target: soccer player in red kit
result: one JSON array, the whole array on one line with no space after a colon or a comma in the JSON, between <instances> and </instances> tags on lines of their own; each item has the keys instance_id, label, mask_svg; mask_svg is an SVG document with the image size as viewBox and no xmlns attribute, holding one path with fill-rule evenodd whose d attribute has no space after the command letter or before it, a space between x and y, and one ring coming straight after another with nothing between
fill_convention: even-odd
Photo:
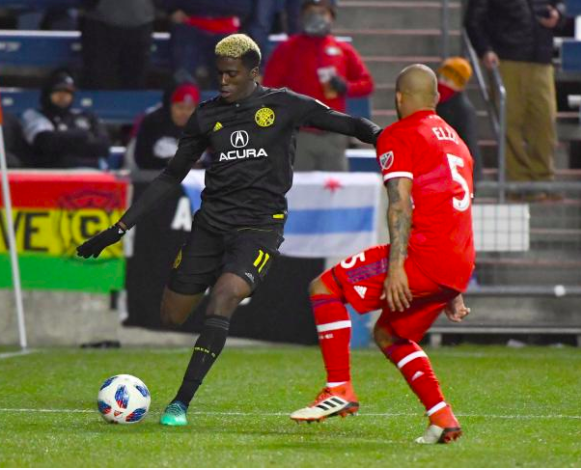
<instances>
[{"instance_id":1,"label":"soccer player in red kit","mask_svg":"<svg viewBox=\"0 0 581 470\"><path fill-rule=\"evenodd\" d=\"M471 207L473 192L472 172L473 162L467 147L454 130L434 112L438 97L436 76L428 67L418 64L405 68L398 77L396 87L396 106L400 120L383 131L377 143L377 153L389 199L388 222L391 244L373 247L341 262L313 281L309 290L327 375L327 385L311 405L292 413L291 418L297 421L319 421L332 416L354 414L360 406L351 383L349 343L351 334L351 322L344 304L349 302L358 313L383 310L374 328L375 342L388 359L398 368L413 391L424 405L430 422L425 434L415 442L431 444L451 442L461 435L460 425L445 400L427 355L417 343L443 310L451 321L461 321L469 312L460 294L466 289L474 267L474 253Z\"/></svg>"}]
</instances>

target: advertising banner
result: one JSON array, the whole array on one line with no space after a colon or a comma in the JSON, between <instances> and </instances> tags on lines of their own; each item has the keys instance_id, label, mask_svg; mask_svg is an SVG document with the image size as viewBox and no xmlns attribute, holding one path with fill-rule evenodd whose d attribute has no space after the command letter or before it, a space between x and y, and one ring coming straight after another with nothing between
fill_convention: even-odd
<instances>
[{"instance_id":1,"label":"advertising banner","mask_svg":"<svg viewBox=\"0 0 581 470\"><path fill-rule=\"evenodd\" d=\"M98 259L85 260L76 256L75 248L88 238L112 225L121 216L127 205L128 182L109 174L93 172L11 171L9 177L13 208L13 218L23 289L74 290L88 292L106 292L123 289L125 281L125 264L122 245L117 244L105 250ZM0 288L12 288L8 237L3 216L0 221Z\"/></svg>"}]
</instances>

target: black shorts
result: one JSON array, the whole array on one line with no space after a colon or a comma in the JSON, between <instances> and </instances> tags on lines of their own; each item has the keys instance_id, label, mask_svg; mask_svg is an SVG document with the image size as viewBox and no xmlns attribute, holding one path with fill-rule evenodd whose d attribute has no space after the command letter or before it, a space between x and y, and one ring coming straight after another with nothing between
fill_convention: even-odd
<instances>
[{"instance_id":1,"label":"black shorts","mask_svg":"<svg viewBox=\"0 0 581 470\"><path fill-rule=\"evenodd\" d=\"M192 225L192 230L187 241L180 250L175 260L168 285L169 289L180 294L192 295L204 292L208 287L213 286L222 273L233 273L245 280L254 291L265 277L274 259L278 257L279 253L278 249L283 241L283 226L255 227L242 227L226 231L215 230L196 217Z\"/></svg>"}]
</instances>

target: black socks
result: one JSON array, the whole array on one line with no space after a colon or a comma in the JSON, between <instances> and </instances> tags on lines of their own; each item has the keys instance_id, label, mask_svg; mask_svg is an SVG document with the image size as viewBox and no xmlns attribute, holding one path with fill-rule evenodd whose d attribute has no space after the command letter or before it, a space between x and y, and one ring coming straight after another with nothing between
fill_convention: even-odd
<instances>
[{"instance_id":1,"label":"black socks","mask_svg":"<svg viewBox=\"0 0 581 470\"><path fill-rule=\"evenodd\" d=\"M176 396L173 401L180 401L188 406L194 395L225 345L230 322L228 318L222 316L210 315L205 320L203 329L195 345L193 353L185 374L182 384Z\"/></svg>"}]
</instances>

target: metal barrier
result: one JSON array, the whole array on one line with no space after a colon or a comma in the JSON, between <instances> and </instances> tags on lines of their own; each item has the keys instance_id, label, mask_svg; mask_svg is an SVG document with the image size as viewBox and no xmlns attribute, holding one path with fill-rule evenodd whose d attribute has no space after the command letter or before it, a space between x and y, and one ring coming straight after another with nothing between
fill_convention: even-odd
<instances>
[{"instance_id":1,"label":"metal barrier","mask_svg":"<svg viewBox=\"0 0 581 470\"><path fill-rule=\"evenodd\" d=\"M499 71L497 67L493 68L491 75L492 80L491 82L494 87L494 97L488 91L488 87L477 55L472 46L466 30L462 30L462 36L463 44L468 52L470 61L473 67L480 91L487 106L488 112L497 141L498 147L497 153L498 173L497 193L499 202L504 204L506 197L506 173L505 148L506 144L505 140L506 128L506 91ZM494 101L496 96L499 102Z\"/></svg>"}]
</instances>

